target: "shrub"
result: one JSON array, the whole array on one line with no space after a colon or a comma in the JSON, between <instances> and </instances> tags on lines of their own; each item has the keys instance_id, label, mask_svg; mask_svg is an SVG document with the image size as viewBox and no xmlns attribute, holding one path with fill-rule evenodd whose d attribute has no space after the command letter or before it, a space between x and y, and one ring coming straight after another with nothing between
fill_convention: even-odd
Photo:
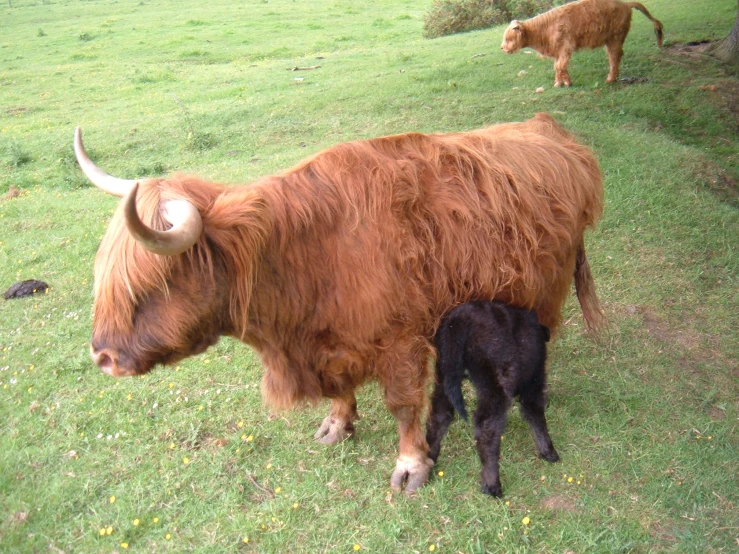
<instances>
[{"instance_id":1,"label":"shrub","mask_svg":"<svg viewBox=\"0 0 739 554\"><path fill-rule=\"evenodd\" d=\"M427 38L434 38L451 34L485 28L505 23L516 18L527 18L545 11L557 5L564 3L563 0L435 0L431 9L424 17L423 35Z\"/></svg>"}]
</instances>

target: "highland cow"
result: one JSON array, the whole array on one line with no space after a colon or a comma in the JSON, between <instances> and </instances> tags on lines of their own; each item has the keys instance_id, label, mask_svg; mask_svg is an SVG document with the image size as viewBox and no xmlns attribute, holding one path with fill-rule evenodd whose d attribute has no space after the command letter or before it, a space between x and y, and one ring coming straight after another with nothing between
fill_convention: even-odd
<instances>
[{"instance_id":1,"label":"highland cow","mask_svg":"<svg viewBox=\"0 0 739 554\"><path fill-rule=\"evenodd\" d=\"M481 474L481 488L484 493L497 497L503 495L499 474L500 443L506 422L506 414L515 396L519 398L522 415L533 430L537 454L546 461L555 462L560 460L549 435L545 416L546 398L546 345L550 337L549 329L539 323L535 312L513 307L499 302L473 301L454 308L443 318L434 340L437 351L436 380L428 422L426 439L429 445L429 457L436 462L440 453L441 443L454 417L454 409L467 421L467 414L462 393L462 381L467 375L476 388L478 405L475 412L474 433L478 454L483 466Z\"/></svg>"},{"instance_id":2,"label":"highland cow","mask_svg":"<svg viewBox=\"0 0 739 554\"><path fill-rule=\"evenodd\" d=\"M390 486L412 492L427 480L431 466L421 420L432 337L444 312L473 298L496 299L535 310L543 323L556 330L573 280L586 323L597 326L601 315L584 249L584 231L595 224L602 211L603 190L600 171L594 156L547 115L541 114L526 122L502 124L476 131L445 134L410 133L336 145L305 160L289 171L242 186L229 187L182 175L136 181L119 179L106 174L87 157L78 131L75 140L76 156L87 178L104 190L125 197L111 221L96 256L91 355L96 364L111 376L137 375L206 350L225 334L251 345L259 353L265 370L261 389L268 404L278 409L330 397L330 411L315 437L324 443L334 443L352 434L357 416L355 389L370 378L382 384L387 405L399 424L400 453Z\"/></svg>"},{"instance_id":3,"label":"highland cow","mask_svg":"<svg viewBox=\"0 0 739 554\"><path fill-rule=\"evenodd\" d=\"M605 46L610 68L606 83L612 83L618 78L620 62L623 55L623 45L630 29L632 9L637 9L652 21L658 44L661 49L663 40L663 28L661 22L653 17L641 3L616 0L580 0L553 9L526 21L513 20L505 31L501 49L508 53L514 53L525 47L530 47L546 57L554 58L555 79L554 87L571 86L571 80L568 69L571 56L577 49Z\"/></svg>"}]
</instances>

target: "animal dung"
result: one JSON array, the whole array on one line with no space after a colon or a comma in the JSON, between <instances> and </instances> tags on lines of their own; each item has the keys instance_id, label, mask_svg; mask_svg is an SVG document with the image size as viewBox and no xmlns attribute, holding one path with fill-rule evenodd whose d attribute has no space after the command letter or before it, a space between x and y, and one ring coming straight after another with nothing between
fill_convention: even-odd
<instances>
[{"instance_id":1,"label":"animal dung","mask_svg":"<svg viewBox=\"0 0 739 554\"><path fill-rule=\"evenodd\" d=\"M50 286L45 282L33 279L29 279L13 284L4 294L4 298L6 299L27 297L36 294L45 292Z\"/></svg>"}]
</instances>

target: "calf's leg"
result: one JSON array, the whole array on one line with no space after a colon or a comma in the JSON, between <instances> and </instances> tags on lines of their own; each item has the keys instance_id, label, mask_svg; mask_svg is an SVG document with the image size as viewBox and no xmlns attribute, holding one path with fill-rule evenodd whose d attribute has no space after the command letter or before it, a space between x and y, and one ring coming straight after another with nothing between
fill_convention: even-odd
<instances>
[{"instance_id":1,"label":"calf's leg","mask_svg":"<svg viewBox=\"0 0 739 554\"><path fill-rule=\"evenodd\" d=\"M482 391L478 391L478 407L475 413L475 436L477 451L483 466L481 474L481 488L482 492L498 498L503 494L499 474L500 443L502 434L505 428L507 411L512 401L501 391L497 394L489 394Z\"/></svg>"},{"instance_id":2,"label":"calf's leg","mask_svg":"<svg viewBox=\"0 0 739 554\"><path fill-rule=\"evenodd\" d=\"M353 391L341 396L332 399L329 415L324 420L314 436L320 443L327 444L335 444L351 436L354 432L354 423L359 417L357 411L357 405L355 396Z\"/></svg>"},{"instance_id":3,"label":"calf's leg","mask_svg":"<svg viewBox=\"0 0 739 554\"><path fill-rule=\"evenodd\" d=\"M437 379L431 401L431 408L427 422L426 439L429 446L429 455L430 459L436 462L440 453L441 443L448 430L448 429L454 418L454 409L444 390L443 384L441 381L441 376L437 375Z\"/></svg>"},{"instance_id":4,"label":"calf's leg","mask_svg":"<svg viewBox=\"0 0 739 554\"><path fill-rule=\"evenodd\" d=\"M620 63L623 55L623 42L614 42L605 45L605 47L609 62L609 73L607 79L607 83L611 83L618 80Z\"/></svg>"},{"instance_id":5,"label":"calf's leg","mask_svg":"<svg viewBox=\"0 0 739 554\"><path fill-rule=\"evenodd\" d=\"M554 447L548 431L545 415L546 400L544 374L542 369L540 378L534 380L520 395L521 407L521 412L524 419L530 426L534 434L536 449L538 456L543 459L550 462L555 462L559 461L559 457Z\"/></svg>"},{"instance_id":6,"label":"calf's leg","mask_svg":"<svg viewBox=\"0 0 739 554\"><path fill-rule=\"evenodd\" d=\"M568 67L571 57L571 52L566 51L561 53L555 60L554 64L555 74L555 80L554 87L556 88L563 85L568 87L571 86L571 80L568 71Z\"/></svg>"}]
</instances>

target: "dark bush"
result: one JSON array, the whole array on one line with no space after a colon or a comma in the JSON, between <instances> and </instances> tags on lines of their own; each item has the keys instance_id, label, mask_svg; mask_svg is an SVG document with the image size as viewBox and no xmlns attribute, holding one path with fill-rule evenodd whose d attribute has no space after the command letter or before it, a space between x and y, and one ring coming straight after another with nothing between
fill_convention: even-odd
<instances>
[{"instance_id":1,"label":"dark bush","mask_svg":"<svg viewBox=\"0 0 739 554\"><path fill-rule=\"evenodd\" d=\"M427 38L434 38L451 34L485 28L509 22L511 19L532 17L565 2L562 0L435 0L431 9L424 17L423 35Z\"/></svg>"}]
</instances>

